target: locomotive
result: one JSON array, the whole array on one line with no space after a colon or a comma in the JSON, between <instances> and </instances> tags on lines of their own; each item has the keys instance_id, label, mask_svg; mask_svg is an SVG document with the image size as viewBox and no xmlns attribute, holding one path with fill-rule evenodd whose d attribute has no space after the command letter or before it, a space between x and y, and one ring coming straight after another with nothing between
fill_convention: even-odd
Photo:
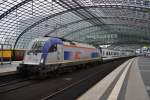
<instances>
[{"instance_id":1,"label":"locomotive","mask_svg":"<svg viewBox=\"0 0 150 100\"><path fill-rule=\"evenodd\" d=\"M102 53L101 48L97 48L93 46L88 44L70 41L59 38L53 37L42 37L32 40L27 49L22 63L17 67L17 71L20 73L33 74L46 77L49 73L67 68L70 68L81 65L87 65L95 63L95 64L101 62L102 60Z\"/></svg>"}]
</instances>

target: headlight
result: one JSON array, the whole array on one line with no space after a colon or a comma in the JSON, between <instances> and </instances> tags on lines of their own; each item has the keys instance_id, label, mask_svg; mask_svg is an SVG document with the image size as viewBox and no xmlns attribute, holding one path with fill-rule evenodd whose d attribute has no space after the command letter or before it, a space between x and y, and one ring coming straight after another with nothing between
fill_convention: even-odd
<instances>
[{"instance_id":1,"label":"headlight","mask_svg":"<svg viewBox=\"0 0 150 100\"><path fill-rule=\"evenodd\" d=\"M40 61L40 63L44 64L42 63L44 63L44 59L42 58Z\"/></svg>"}]
</instances>

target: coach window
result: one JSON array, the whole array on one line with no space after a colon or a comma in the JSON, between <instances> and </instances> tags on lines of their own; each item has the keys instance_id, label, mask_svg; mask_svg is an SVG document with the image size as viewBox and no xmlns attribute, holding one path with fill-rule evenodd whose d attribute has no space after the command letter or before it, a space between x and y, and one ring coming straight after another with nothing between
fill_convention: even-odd
<instances>
[{"instance_id":1,"label":"coach window","mask_svg":"<svg viewBox=\"0 0 150 100\"><path fill-rule=\"evenodd\" d=\"M105 55L105 52L103 50L103 55Z\"/></svg>"},{"instance_id":2,"label":"coach window","mask_svg":"<svg viewBox=\"0 0 150 100\"><path fill-rule=\"evenodd\" d=\"M106 52L106 55L108 55L108 52Z\"/></svg>"},{"instance_id":3,"label":"coach window","mask_svg":"<svg viewBox=\"0 0 150 100\"><path fill-rule=\"evenodd\" d=\"M34 53L38 53L41 52L43 46L45 42L41 41L36 41L32 46L32 50Z\"/></svg>"},{"instance_id":4,"label":"coach window","mask_svg":"<svg viewBox=\"0 0 150 100\"><path fill-rule=\"evenodd\" d=\"M57 45L55 45L57 44L53 45L49 48L49 52L53 52L57 51Z\"/></svg>"}]
</instances>

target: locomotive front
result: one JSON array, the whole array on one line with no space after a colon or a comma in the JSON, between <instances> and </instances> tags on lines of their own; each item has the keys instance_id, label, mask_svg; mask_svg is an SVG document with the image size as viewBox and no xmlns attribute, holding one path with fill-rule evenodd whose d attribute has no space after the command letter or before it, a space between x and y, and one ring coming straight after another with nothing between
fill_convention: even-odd
<instances>
[{"instance_id":1,"label":"locomotive front","mask_svg":"<svg viewBox=\"0 0 150 100\"><path fill-rule=\"evenodd\" d=\"M30 65L38 65L43 62L41 58L42 54L42 50L44 45L47 40L46 38L43 39L41 38L37 39L36 39L31 42L31 44L29 44L29 46L25 54L24 61L23 59L23 64Z\"/></svg>"},{"instance_id":2,"label":"locomotive front","mask_svg":"<svg viewBox=\"0 0 150 100\"><path fill-rule=\"evenodd\" d=\"M41 72L46 67L48 59L49 60L53 60L49 58L53 58L58 55L54 53L56 52L48 52L55 48L54 46L57 46L57 44L63 44L63 43L60 39L56 38L45 37L41 37L41 38L34 39L29 45L24 57L23 63L18 66L17 69L18 72L21 73L33 74Z\"/></svg>"},{"instance_id":3,"label":"locomotive front","mask_svg":"<svg viewBox=\"0 0 150 100\"><path fill-rule=\"evenodd\" d=\"M17 68L17 70L19 73L25 75L23 74L27 75L25 74L29 74L33 73L31 74L38 72L39 68L38 68L42 61L41 60L42 54L42 50L44 45L49 38L37 38L33 40L32 40L29 45L26 51L23 61Z\"/></svg>"}]
</instances>

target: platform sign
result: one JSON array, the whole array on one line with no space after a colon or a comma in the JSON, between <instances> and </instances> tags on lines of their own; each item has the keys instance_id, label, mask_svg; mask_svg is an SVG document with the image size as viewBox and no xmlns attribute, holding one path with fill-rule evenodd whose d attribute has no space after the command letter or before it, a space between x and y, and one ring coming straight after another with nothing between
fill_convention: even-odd
<instances>
[{"instance_id":1,"label":"platform sign","mask_svg":"<svg viewBox=\"0 0 150 100\"><path fill-rule=\"evenodd\" d=\"M86 38L93 39L117 39L118 35L116 34L98 34L94 35L89 35L91 36L87 35Z\"/></svg>"}]
</instances>

